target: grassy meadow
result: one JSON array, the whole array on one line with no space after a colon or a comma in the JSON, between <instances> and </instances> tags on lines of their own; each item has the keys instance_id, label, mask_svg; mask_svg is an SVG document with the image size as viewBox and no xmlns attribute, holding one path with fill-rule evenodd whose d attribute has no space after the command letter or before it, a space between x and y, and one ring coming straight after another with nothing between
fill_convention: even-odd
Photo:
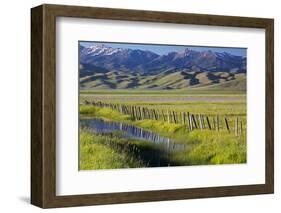
<instances>
[{"instance_id":1,"label":"grassy meadow","mask_svg":"<svg viewBox=\"0 0 281 213\"><path fill-rule=\"evenodd\" d=\"M121 132L116 131L109 133L99 133L89 130L88 128L80 127L80 170L130 168L162 166L202 165L219 164L229 164L246 163L246 97L245 92L241 91L219 90L202 90L198 89L182 90L137 90L132 89L128 90L106 89L108 90L80 90L80 118L100 118L106 121L113 121L135 126L171 139L174 143L183 145L187 148L168 152L161 145L148 141L129 138L123 136ZM148 109L160 111L165 113L170 110L176 113L188 112L197 115L197 114L208 116L212 122L216 116L220 116L221 129L218 131L206 128L189 130L186 124L180 123L169 123L163 120L146 119L136 120L129 115L121 113L117 110L107 107L100 107L85 103L90 103L94 101L111 104L144 107ZM240 134L235 134L235 120L238 116L242 125ZM229 130L225 129L224 117L228 119Z\"/></svg>"}]
</instances>

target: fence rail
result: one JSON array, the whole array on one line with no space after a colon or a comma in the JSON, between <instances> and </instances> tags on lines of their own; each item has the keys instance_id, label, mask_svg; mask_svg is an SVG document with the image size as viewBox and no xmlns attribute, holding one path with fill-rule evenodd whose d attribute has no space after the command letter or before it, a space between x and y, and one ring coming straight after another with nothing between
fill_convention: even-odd
<instances>
[{"instance_id":1,"label":"fence rail","mask_svg":"<svg viewBox=\"0 0 281 213\"><path fill-rule=\"evenodd\" d=\"M167 122L169 124L179 124L187 126L188 130L192 131L196 129L205 130L203 129L213 130L217 131L226 130L230 133L233 132L237 135L241 135L243 132L243 122L241 117L236 116L232 120L225 116L221 116L217 115L213 116L209 116L201 114L193 114L189 112L178 112L171 110L166 110L150 109L146 107L132 105L116 104L110 103L106 103L99 101L98 102L92 101L94 102L85 101L84 103L87 105L92 105L98 107L105 108L103 107L109 108L113 110L117 110L120 114L130 115L132 120L143 120L147 119L152 120ZM231 123L234 126L231 129Z\"/></svg>"}]
</instances>

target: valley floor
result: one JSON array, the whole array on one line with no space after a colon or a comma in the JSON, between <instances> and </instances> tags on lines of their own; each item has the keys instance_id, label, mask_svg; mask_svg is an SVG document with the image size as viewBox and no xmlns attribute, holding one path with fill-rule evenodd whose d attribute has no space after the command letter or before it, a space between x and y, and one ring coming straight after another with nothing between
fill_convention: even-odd
<instances>
[{"instance_id":1,"label":"valley floor","mask_svg":"<svg viewBox=\"0 0 281 213\"><path fill-rule=\"evenodd\" d=\"M177 144L183 144L186 148L169 153L165 153L161 146L145 140L131 139L122 136L122 132L100 133L81 127L80 130L80 169L84 170L99 169L130 168L165 166L199 165L220 164L227 164L246 163L246 95L242 92L218 91L177 91L173 90L169 91L113 90L98 90L96 91L81 91L80 100L80 118L99 118L106 121L121 122L124 124L132 125L168 138L172 140ZM165 113L170 111L174 112L179 120L182 112L186 112L196 115L200 115L204 118L208 118L213 122L218 116L220 124L219 130L205 128L189 130L188 124L179 121L178 123L167 122L167 118ZM91 102L96 102L133 107L147 108L149 110L160 112L164 112L163 119L151 119L145 118L137 120L128 114L121 113L117 110L109 107L101 107L92 105ZM237 134L237 119L241 125L239 134ZM227 130L224 122L226 117L230 129ZM215 121L211 125L215 125Z\"/></svg>"}]
</instances>

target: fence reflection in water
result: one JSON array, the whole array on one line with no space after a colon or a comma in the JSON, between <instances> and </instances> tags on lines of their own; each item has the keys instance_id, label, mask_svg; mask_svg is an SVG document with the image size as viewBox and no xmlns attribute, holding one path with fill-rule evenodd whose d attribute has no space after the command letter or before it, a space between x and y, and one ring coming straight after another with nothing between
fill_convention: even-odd
<instances>
[{"instance_id":1,"label":"fence reflection in water","mask_svg":"<svg viewBox=\"0 0 281 213\"><path fill-rule=\"evenodd\" d=\"M85 127L89 129L91 131L93 131L98 134L117 132L121 133L122 137L127 138L142 140L150 142L152 142L161 146L168 152L175 151L183 150L187 147L183 144L181 144L175 143L172 139L165 137L164 137L156 133L142 129L142 128L138 127L128 124L119 122L107 121L97 118L82 118L84 119L80 119L80 121L81 127Z\"/></svg>"}]
</instances>

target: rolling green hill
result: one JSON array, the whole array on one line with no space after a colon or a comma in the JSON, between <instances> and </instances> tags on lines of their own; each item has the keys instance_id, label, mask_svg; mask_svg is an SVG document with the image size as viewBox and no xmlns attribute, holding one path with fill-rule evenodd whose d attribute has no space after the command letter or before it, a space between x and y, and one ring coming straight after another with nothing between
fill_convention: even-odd
<instances>
[{"instance_id":1,"label":"rolling green hill","mask_svg":"<svg viewBox=\"0 0 281 213\"><path fill-rule=\"evenodd\" d=\"M80 88L89 90L94 89L178 89L201 88L212 89L235 90L239 90L241 91L246 90L246 73L217 72L189 71L181 70L175 71L169 70L163 71L158 74L147 74L121 71L113 70L114 71L102 72L90 72L86 75L80 76Z\"/></svg>"}]
</instances>

